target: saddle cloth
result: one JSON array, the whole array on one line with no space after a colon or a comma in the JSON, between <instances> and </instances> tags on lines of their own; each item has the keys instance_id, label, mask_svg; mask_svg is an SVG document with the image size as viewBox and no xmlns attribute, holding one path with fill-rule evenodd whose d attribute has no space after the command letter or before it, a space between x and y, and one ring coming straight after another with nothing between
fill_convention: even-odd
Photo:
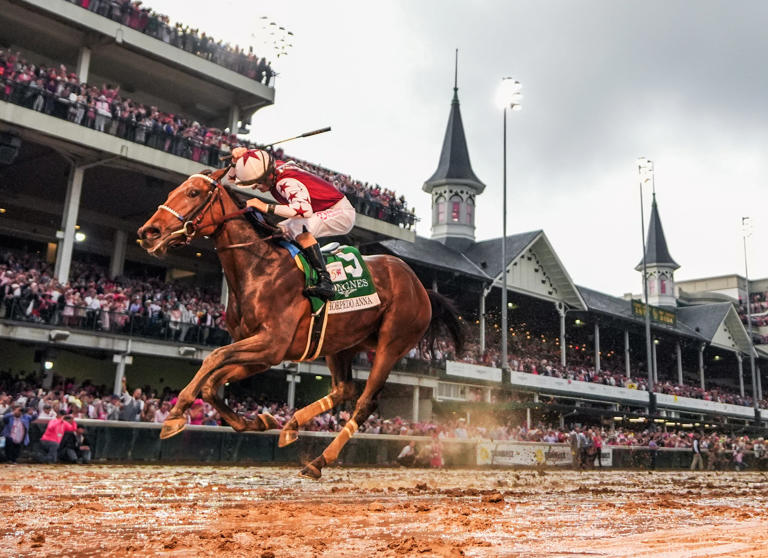
<instances>
[{"instance_id":1,"label":"saddle cloth","mask_svg":"<svg viewBox=\"0 0 768 558\"><path fill-rule=\"evenodd\" d=\"M342 313L374 307L380 304L380 300L371 276L368 267L358 249L352 246L342 246L325 254L326 266L334 286L335 294L332 300L328 301L328 314ZM281 241L281 245L285 247L293 257L297 266L305 275L306 287L317 283L317 275L296 246L286 241ZM317 312L323 305L323 301L315 297L309 297L313 312Z\"/></svg>"}]
</instances>

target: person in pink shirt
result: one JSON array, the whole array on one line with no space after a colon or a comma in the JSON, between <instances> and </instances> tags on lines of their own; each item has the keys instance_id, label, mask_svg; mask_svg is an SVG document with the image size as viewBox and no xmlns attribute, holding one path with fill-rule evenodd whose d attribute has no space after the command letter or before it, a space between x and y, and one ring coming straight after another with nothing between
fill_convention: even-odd
<instances>
[{"instance_id":1,"label":"person in pink shirt","mask_svg":"<svg viewBox=\"0 0 768 558\"><path fill-rule=\"evenodd\" d=\"M188 423L192 425L202 425L205 418L205 412L204 403L202 399L196 399L192 404L189 410L188 419Z\"/></svg>"},{"instance_id":2,"label":"person in pink shirt","mask_svg":"<svg viewBox=\"0 0 768 558\"><path fill-rule=\"evenodd\" d=\"M75 431L77 427L74 418L63 411L60 411L60 416L49 421L45 431L40 441L43 451L42 461L48 463L54 463L57 461L59 445L64 434L69 431Z\"/></svg>"}]
</instances>

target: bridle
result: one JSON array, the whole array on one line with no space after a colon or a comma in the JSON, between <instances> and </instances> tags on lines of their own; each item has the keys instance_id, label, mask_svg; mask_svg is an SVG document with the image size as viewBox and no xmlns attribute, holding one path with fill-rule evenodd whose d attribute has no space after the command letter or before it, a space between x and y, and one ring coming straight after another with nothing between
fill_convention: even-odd
<instances>
[{"instance_id":1,"label":"bridle","mask_svg":"<svg viewBox=\"0 0 768 558\"><path fill-rule=\"evenodd\" d=\"M253 208L246 207L228 214L224 213L225 209L220 190L226 187L219 181L205 174L193 174L186 179L199 178L208 182L211 186L203 203L186 216L169 206L164 204L158 205L158 210L167 211L182 223L182 227L168 234L169 238L181 235L185 236L184 245L188 245L199 231L206 214L209 213L214 204L218 200L221 207L222 216L218 222L211 216L211 223L207 224L202 227L211 226L215 227L212 233L206 236L214 237L219 233L221 228L227 221L242 217ZM273 233L278 229L262 221L262 227ZM222 247L222 249L243 247L253 244L252 242ZM261 238L257 240L266 240Z\"/></svg>"},{"instance_id":2,"label":"bridle","mask_svg":"<svg viewBox=\"0 0 768 558\"><path fill-rule=\"evenodd\" d=\"M164 204L158 205L158 210L164 210L170 213L179 220L182 224L181 228L170 233L169 237L181 235L185 235L185 245L189 244L197 232L198 228L204 217L206 211L210 209L214 201L218 198L224 208L220 198L220 189L222 186L220 182L204 174L193 174L187 179L198 178L206 180L213 187L208 190L207 196L203 203L193 210L189 215L185 216L174 209Z\"/></svg>"}]
</instances>

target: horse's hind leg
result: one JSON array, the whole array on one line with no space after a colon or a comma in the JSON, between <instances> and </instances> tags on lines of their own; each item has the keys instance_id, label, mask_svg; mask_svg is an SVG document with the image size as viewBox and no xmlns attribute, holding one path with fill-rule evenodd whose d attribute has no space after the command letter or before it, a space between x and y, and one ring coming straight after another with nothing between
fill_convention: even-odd
<instances>
[{"instance_id":1,"label":"horse's hind leg","mask_svg":"<svg viewBox=\"0 0 768 558\"><path fill-rule=\"evenodd\" d=\"M364 389L357 402L352 416L344 427L319 457L309 463L301 470L300 475L319 480L323 466L335 461L344 446L358 429L358 425L367 419L376 406L375 398L383 387L391 370L400 358L405 355L415 343L412 338L406 335L410 341L396 340L389 336L380 336L375 360Z\"/></svg>"},{"instance_id":2,"label":"horse's hind leg","mask_svg":"<svg viewBox=\"0 0 768 558\"><path fill-rule=\"evenodd\" d=\"M279 428L279 424L270 413L260 413L256 419L247 419L239 415L228 406L225 401L218 396L218 389L224 383L241 380L266 370L268 368L261 366L239 366L235 365L222 368L206 380L201 389L202 398L213 406L224 420L236 431L261 431Z\"/></svg>"},{"instance_id":3,"label":"horse's hind leg","mask_svg":"<svg viewBox=\"0 0 768 558\"><path fill-rule=\"evenodd\" d=\"M299 427L305 424L318 414L328 411L343 401L352 399L355 394L355 387L351 375L352 370L351 363L359 349L355 348L332 355L326 356L326 362L331 372L332 382L332 390L328 395L295 412L290 421L286 423L281 432L278 443L278 447L284 447L297 440Z\"/></svg>"}]
</instances>

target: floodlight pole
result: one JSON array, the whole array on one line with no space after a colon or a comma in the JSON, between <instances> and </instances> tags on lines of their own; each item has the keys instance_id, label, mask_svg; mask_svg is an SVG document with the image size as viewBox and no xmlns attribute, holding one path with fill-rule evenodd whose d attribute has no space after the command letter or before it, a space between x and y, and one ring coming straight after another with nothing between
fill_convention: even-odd
<instances>
[{"instance_id":1,"label":"floodlight pole","mask_svg":"<svg viewBox=\"0 0 768 558\"><path fill-rule=\"evenodd\" d=\"M749 348L752 388L753 405L755 416L755 424L760 426L760 415L759 400L758 385L756 373L755 360L753 344L753 334L751 316L751 307L749 277L747 251L747 238L749 235L748 226L749 228L749 217L742 217L744 262L745 268L746 295L747 325L749 340Z\"/></svg>"},{"instance_id":2,"label":"floodlight pole","mask_svg":"<svg viewBox=\"0 0 768 558\"><path fill-rule=\"evenodd\" d=\"M639 161L638 169L640 177L640 198L641 220L641 229L643 253L642 259L644 308L647 361L647 367L648 381L647 385L648 393L648 408L649 424L652 428L654 424L653 419L656 414L656 398L654 390L655 386L654 377L654 367L652 355L652 345L650 321L650 311L648 299L648 283L647 272L646 245L644 225L643 182L642 174L644 169L643 164L653 163L645 158ZM650 171L653 181L653 168L644 167Z\"/></svg>"},{"instance_id":3,"label":"floodlight pole","mask_svg":"<svg viewBox=\"0 0 768 558\"><path fill-rule=\"evenodd\" d=\"M508 381L509 376L508 372L509 368L508 359L508 320L507 297L507 272L506 274L507 260L506 240L507 232L507 107L503 107L503 183L502 222L502 241L501 294L501 365L503 381Z\"/></svg>"}]
</instances>

